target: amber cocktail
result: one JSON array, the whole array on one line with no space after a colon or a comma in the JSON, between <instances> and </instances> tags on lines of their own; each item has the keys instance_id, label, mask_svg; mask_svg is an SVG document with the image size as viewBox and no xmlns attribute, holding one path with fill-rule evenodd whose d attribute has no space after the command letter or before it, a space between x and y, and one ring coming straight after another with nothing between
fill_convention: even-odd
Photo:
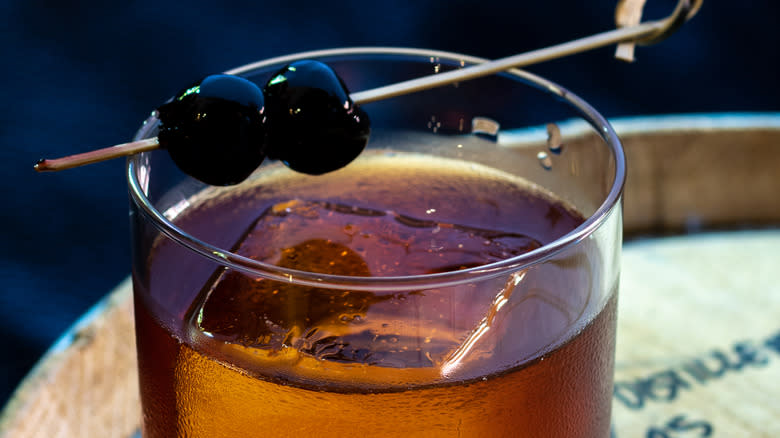
<instances>
[{"instance_id":1,"label":"amber cocktail","mask_svg":"<svg viewBox=\"0 0 780 438\"><path fill-rule=\"evenodd\" d=\"M528 73L515 71L364 105L373 126L368 149L344 169L317 176L297 174L278 162L267 161L245 183L227 188L206 186L178 172L166 154L155 151L130 158L128 168L132 207L135 310L145 437L196 436L526 436L607 437L609 433L621 227L620 199L625 169L621 146L608 123L584 102L563 88ZM259 83L292 59L315 58L331 65L354 91L468 65L481 60L456 54L411 49L348 49L304 54L252 64L234 72ZM590 125L593 132L569 140L567 127ZM141 128L139 138L156 135L154 117Z\"/></svg>"}]
</instances>

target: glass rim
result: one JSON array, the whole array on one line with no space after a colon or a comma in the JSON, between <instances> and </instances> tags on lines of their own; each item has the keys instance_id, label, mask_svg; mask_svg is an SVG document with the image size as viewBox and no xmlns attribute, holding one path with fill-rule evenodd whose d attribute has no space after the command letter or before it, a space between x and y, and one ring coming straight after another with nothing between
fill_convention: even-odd
<instances>
[{"instance_id":1,"label":"glass rim","mask_svg":"<svg viewBox=\"0 0 780 438\"><path fill-rule=\"evenodd\" d=\"M625 154L619 139L613 128L605 118L581 98L555 83L536 75L520 69L510 69L505 72L516 76L564 101L573 108L592 126L610 149L615 160L615 175L609 192L597 209L579 226L570 232L539 248L514 257L462 270L431 274L382 277L362 277L324 274L285 268L251 259L205 242L177 227L152 205L136 175L135 168L141 165L141 157L150 152L130 156L127 161L126 172L131 199L140 210L161 232L174 241L222 265L250 274L269 279L322 288L370 291L406 291L424 288L441 287L473 282L527 268L551 258L590 236L606 221L621 198L626 176ZM267 59L227 70L226 74L241 75L264 67L291 62L302 59L318 59L362 55L398 55L423 58L435 57L462 63L477 64L490 61L483 58L450 52L424 49L387 47L351 47L302 52ZM136 134L135 139L147 138L150 131L155 128L157 124L145 122Z\"/></svg>"}]
</instances>

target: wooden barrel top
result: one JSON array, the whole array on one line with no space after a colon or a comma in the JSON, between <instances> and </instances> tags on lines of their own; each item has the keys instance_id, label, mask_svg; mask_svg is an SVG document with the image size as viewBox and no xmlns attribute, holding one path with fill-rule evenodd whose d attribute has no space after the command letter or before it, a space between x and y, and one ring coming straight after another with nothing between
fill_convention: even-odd
<instances>
[{"instance_id":1,"label":"wooden barrel top","mask_svg":"<svg viewBox=\"0 0 780 438\"><path fill-rule=\"evenodd\" d=\"M777 270L780 260L780 114L709 114L624 119L612 121L625 146L629 165L625 197L625 229L628 240L624 247L619 307L613 423L615 437L780 437L780 275ZM0 437L131 437L140 424L130 281L126 280L82 318L50 349L19 387L0 415ZM590 136L571 134L568 141L594 141Z\"/></svg>"}]
</instances>

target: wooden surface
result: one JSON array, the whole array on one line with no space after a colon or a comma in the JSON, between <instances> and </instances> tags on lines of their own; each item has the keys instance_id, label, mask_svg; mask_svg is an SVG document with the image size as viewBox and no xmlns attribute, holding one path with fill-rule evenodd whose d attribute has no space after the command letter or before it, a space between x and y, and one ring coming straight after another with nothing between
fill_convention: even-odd
<instances>
[{"instance_id":1,"label":"wooden surface","mask_svg":"<svg viewBox=\"0 0 780 438\"><path fill-rule=\"evenodd\" d=\"M128 278L70 329L51 349L20 385L0 416L0 438L37 437L43 438L66 437L129 437L139 427L141 414L137 385L135 338L133 330L132 295L131 283Z\"/></svg>"},{"instance_id":2,"label":"wooden surface","mask_svg":"<svg viewBox=\"0 0 780 438\"><path fill-rule=\"evenodd\" d=\"M780 437L780 270L780 230L718 233L630 242L624 248L618 323L615 396L613 400L613 415L616 437Z\"/></svg>"},{"instance_id":3,"label":"wooden surface","mask_svg":"<svg viewBox=\"0 0 780 438\"><path fill-rule=\"evenodd\" d=\"M780 272L780 230L738 231L734 229L780 223L780 115L709 115L621 120L614 123L625 144L630 172L625 194L625 222L627 235L657 236L664 233L726 227L729 231L674 237L634 239L625 245L619 309L614 415L615 437L780 437ZM73 327L47 354L18 389L0 416L0 437L129 437L141 422L138 403L130 282L126 281ZM568 141L590 141L585 137Z\"/></svg>"}]
</instances>

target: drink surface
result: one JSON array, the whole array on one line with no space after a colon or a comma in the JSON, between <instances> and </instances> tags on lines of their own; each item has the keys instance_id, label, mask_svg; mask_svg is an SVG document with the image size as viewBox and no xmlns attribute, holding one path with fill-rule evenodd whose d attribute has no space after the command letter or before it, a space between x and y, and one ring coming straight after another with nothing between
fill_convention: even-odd
<instances>
[{"instance_id":1,"label":"drink surface","mask_svg":"<svg viewBox=\"0 0 780 438\"><path fill-rule=\"evenodd\" d=\"M144 436L608 436L615 302L609 291L592 291L593 254L584 250L559 263L459 285L408 291L368 291L330 290L256 278L211 264L192 281L199 286L180 285L164 267L177 263L177 245L162 240L149 257L150 281L137 281L136 306L140 374L144 415ZM584 219L564 204L523 181L489 168L414 155L376 154L330 175L300 178L281 172L236 195L207 197L176 218L177 225L195 234L212 233L236 253L278 266L328 274L358 276L397 276L427 274L480 266L533 250L576 228Z\"/></svg>"}]
</instances>

